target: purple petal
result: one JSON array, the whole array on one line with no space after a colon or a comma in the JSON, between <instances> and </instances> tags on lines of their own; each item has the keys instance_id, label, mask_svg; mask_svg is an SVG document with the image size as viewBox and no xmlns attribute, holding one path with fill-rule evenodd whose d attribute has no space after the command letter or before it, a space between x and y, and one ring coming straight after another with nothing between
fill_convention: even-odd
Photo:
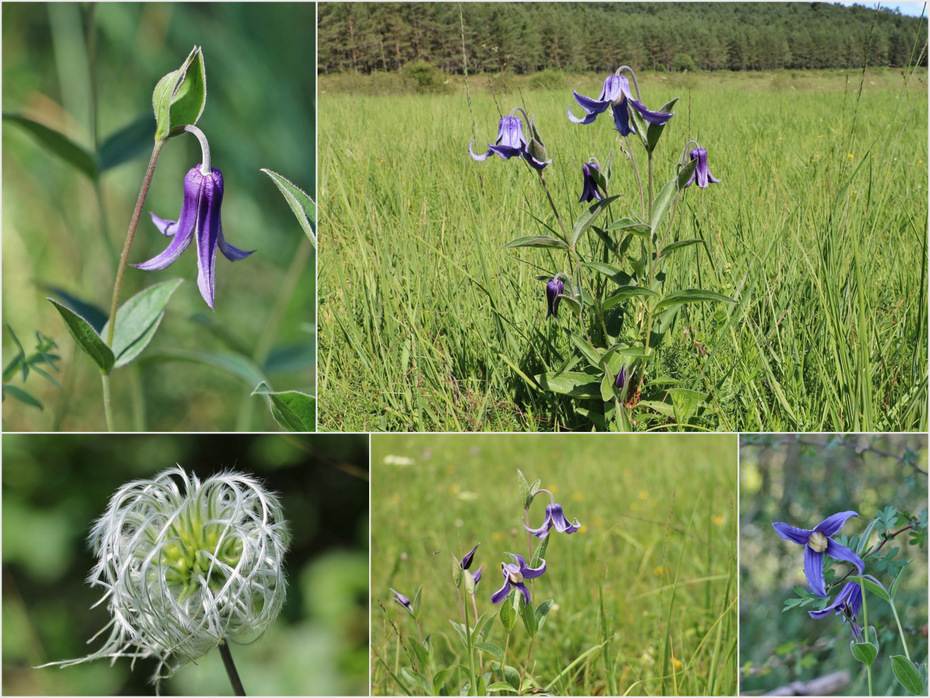
<instances>
[{"instance_id":1,"label":"purple petal","mask_svg":"<svg viewBox=\"0 0 930 698\"><path fill-rule=\"evenodd\" d=\"M218 244L220 250L226 258L232 261L239 261L253 254L254 250L250 251L245 251L235 247L226 242L223 233L222 225L220 222Z\"/></svg>"},{"instance_id":2,"label":"purple petal","mask_svg":"<svg viewBox=\"0 0 930 698\"><path fill-rule=\"evenodd\" d=\"M674 112L669 113L658 111L653 111L646 108L642 103L635 99L631 98L628 100L646 121L654 125L664 125L674 116Z\"/></svg>"},{"instance_id":3,"label":"purple petal","mask_svg":"<svg viewBox=\"0 0 930 698\"><path fill-rule=\"evenodd\" d=\"M476 551L480 544L473 547L461 560L460 565L462 569L467 570L471 565Z\"/></svg>"},{"instance_id":4,"label":"purple petal","mask_svg":"<svg viewBox=\"0 0 930 698\"><path fill-rule=\"evenodd\" d=\"M212 309L214 305L214 276L216 249L218 244L220 217L220 208L223 196L223 182L218 170L214 169L215 176L204 179L196 233L198 252L198 286L203 298Z\"/></svg>"},{"instance_id":5,"label":"purple petal","mask_svg":"<svg viewBox=\"0 0 930 698\"><path fill-rule=\"evenodd\" d=\"M538 568L531 568L525 565L521 565L521 572L524 578L529 579L533 579L542 575L546 570L546 561L541 558L541 566Z\"/></svg>"},{"instance_id":6,"label":"purple petal","mask_svg":"<svg viewBox=\"0 0 930 698\"><path fill-rule=\"evenodd\" d=\"M813 530L819 532L828 537L832 536L838 532L849 518L858 517L857 513L853 511L845 511L833 515L829 517L816 526Z\"/></svg>"},{"instance_id":7,"label":"purple petal","mask_svg":"<svg viewBox=\"0 0 930 698\"><path fill-rule=\"evenodd\" d=\"M151 212L150 213L152 220L159 232L169 237L174 235L177 231L177 222L164 219Z\"/></svg>"},{"instance_id":8,"label":"purple petal","mask_svg":"<svg viewBox=\"0 0 930 698\"><path fill-rule=\"evenodd\" d=\"M809 611L809 615L813 618L818 619L824 618L834 612L838 614L842 612L842 606L849 605L852 616L854 617L858 614L858 610L861 605L861 589L858 582L847 582L843 588L832 603L820 611Z\"/></svg>"},{"instance_id":9,"label":"purple petal","mask_svg":"<svg viewBox=\"0 0 930 698\"><path fill-rule=\"evenodd\" d=\"M392 587L390 590L393 594L397 602L409 609L411 606L411 602L409 598L395 590Z\"/></svg>"},{"instance_id":10,"label":"purple petal","mask_svg":"<svg viewBox=\"0 0 930 698\"><path fill-rule=\"evenodd\" d=\"M508 597L511 589L511 584L509 580L505 576L504 584L501 589L494 593L491 597L491 601L495 604L499 603Z\"/></svg>"},{"instance_id":11,"label":"purple petal","mask_svg":"<svg viewBox=\"0 0 930 698\"><path fill-rule=\"evenodd\" d=\"M812 531L793 527L785 523L777 523L773 522L773 526L777 534L784 539L802 545L807 545Z\"/></svg>"},{"instance_id":12,"label":"purple petal","mask_svg":"<svg viewBox=\"0 0 930 698\"><path fill-rule=\"evenodd\" d=\"M471 156L474 160L479 161L483 161L490 155L492 151L490 150L486 153L482 155L478 155L474 153L472 149L472 145L474 141L472 141L469 145L468 149Z\"/></svg>"},{"instance_id":13,"label":"purple petal","mask_svg":"<svg viewBox=\"0 0 930 698\"><path fill-rule=\"evenodd\" d=\"M845 561L854 565L858 568L859 573L862 574L864 570L864 561L849 548L838 543L832 539L828 539L825 554L835 559Z\"/></svg>"},{"instance_id":14,"label":"purple petal","mask_svg":"<svg viewBox=\"0 0 930 698\"><path fill-rule=\"evenodd\" d=\"M576 518L574 523L569 522L564 515L561 505L557 504L553 504L547 507L553 523L557 531L569 534L575 532L581 527Z\"/></svg>"},{"instance_id":15,"label":"purple petal","mask_svg":"<svg viewBox=\"0 0 930 698\"><path fill-rule=\"evenodd\" d=\"M523 595L524 599L527 606L531 606L531 598L528 590L526 586L523 582L518 582L514 585Z\"/></svg>"},{"instance_id":16,"label":"purple petal","mask_svg":"<svg viewBox=\"0 0 930 698\"><path fill-rule=\"evenodd\" d=\"M603 113L610 104L610 99L595 99L578 94L575 90L573 93L574 97L581 108L587 112L587 117L591 117L592 122L596 115ZM570 108L569 113L571 112Z\"/></svg>"},{"instance_id":17,"label":"purple petal","mask_svg":"<svg viewBox=\"0 0 930 698\"><path fill-rule=\"evenodd\" d=\"M626 105L626 99L618 104L613 105L612 109L615 125L621 136L626 136L632 133L636 133L635 129L629 118L628 109Z\"/></svg>"},{"instance_id":18,"label":"purple petal","mask_svg":"<svg viewBox=\"0 0 930 698\"><path fill-rule=\"evenodd\" d=\"M522 156L525 153L521 147L515 147L507 145L489 145L489 154L493 152L503 159L507 159L514 157Z\"/></svg>"},{"instance_id":19,"label":"purple petal","mask_svg":"<svg viewBox=\"0 0 930 698\"><path fill-rule=\"evenodd\" d=\"M546 537L552 525L551 518L547 515L543 525L537 529L532 529L527 526L525 522L521 519L524 528L531 534L540 539L542 539ZM549 315L555 315L551 300L550 303L550 308Z\"/></svg>"},{"instance_id":20,"label":"purple petal","mask_svg":"<svg viewBox=\"0 0 930 698\"><path fill-rule=\"evenodd\" d=\"M823 553L816 553L808 544L804 549L804 563L805 573L811 590L817 595L823 597L827 597L825 586L823 572Z\"/></svg>"},{"instance_id":21,"label":"purple petal","mask_svg":"<svg viewBox=\"0 0 930 698\"><path fill-rule=\"evenodd\" d=\"M142 263L132 265L135 267L144 270L159 270L164 269L177 260L180 255L186 250L193 238L192 231L189 229L174 236L169 245L162 253L151 259Z\"/></svg>"},{"instance_id":22,"label":"purple petal","mask_svg":"<svg viewBox=\"0 0 930 698\"><path fill-rule=\"evenodd\" d=\"M476 588L481 579L482 572L484 565L482 564L473 574L473 578Z\"/></svg>"}]
</instances>

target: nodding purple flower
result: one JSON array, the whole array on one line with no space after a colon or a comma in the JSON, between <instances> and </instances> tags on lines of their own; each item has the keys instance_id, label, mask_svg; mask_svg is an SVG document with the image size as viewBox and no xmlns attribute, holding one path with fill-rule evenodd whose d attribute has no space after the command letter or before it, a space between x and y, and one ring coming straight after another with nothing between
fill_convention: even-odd
<instances>
[{"instance_id":1,"label":"nodding purple flower","mask_svg":"<svg viewBox=\"0 0 930 698\"><path fill-rule=\"evenodd\" d=\"M821 619L833 613L844 616L844 623L849 622L856 641L860 641L860 627L855 623L862 604L862 588L858 582L850 581L845 584L843 588L832 603L820 611L809 611L809 615L816 619Z\"/></svg>"},{"instance_id":2,"label":"nodding purple flower","mask_svg":"<svg viewBox=\"0 0 930 698\"><path fill-rule=\"evenodd\" d=\"M594 177L592 171L598 171L599 169L596 163L590 162L582 164L583 178L583 190L579 202L589 202L593 200L602 200L606 197L600 192L597 181Z\"/></svg>"},{"instance_id":3,"label":"nodding purple flower","mask_svg":"<svg viewBox=\"0 0 930 698\"><path fill-rule=\"evenodd\" d=\"M842 560L855 565L861 575L864 570L864 563L860 557L847 547L835 542L830 537L838 532L849 518L859 516L855 511L845 511L830 516L811 530L795 528L785 523L772 523L777 534L784 539L804 546L804 564L805 574L811 589L818 596L827 597L823 573L823 558L825 554L835 559Z\"/></svg>"},{"instance_id":4,"label":"nodding purple flower","mask_svg":"<svg viewBox=\"0 0 930 698\"><path fill-rule=\"evenodd\" d=\"M542 559L540 568L530 568L523 557L517 554L507 553L515 559L517 563L501 563L502 572L505 581L501 589L494 593L491 597L492 603L499 603L508 597L512 588L518 589L522 594L527 605L531 604L530 594L523 580L536 578L542 575L546 570L546 561Z\"/></svg>"},{"instance_id":5,"label":"nodding purple flower","mask_svg":"<svg viewBox=\"0 0 930 698\"><path fill-rule=\"evenodd\" d=\"M407 610L412 612L412 603L410 599L404 595L397 591L392 588L390 590L393 594L396 601L407 609Z\"/></svg>"},{"instance_id":6,"label":"nodding purple flower","mask_svg":"<svg viewBox=\"0 0 930 698\"><path fill-rule=\"evenodd\" d=\"M223 234L220 212L224 189L223 177L219 169L213 168L210 173L204 174L199 165L189 170L184 180L184 197L178 221L170 221L151 214L153 222L161 233L173 238L164 252L147 261L133 266L143 270L161 270L173 264L195 238L198 250L198 287L203 298L212 309L214 305L214 269L217 246L230 261L238 261L250 255L253 251L244 251L234 247L226 242Z\"/></svg>"},{"instance_id":7,"label":"nodding purple flower","mask_svg":"<svg viewBox=\"0 0 930 698\"><path fill-rule=\"evenodd\" d=\"M548 281L546 289L547 303L548 311L547 316L557 317L557 312L560 300L560 296L564 293L564 283L559 277L554 277Z\"/></svg>"},{"instance_id":8,"label":"nodding purple flower","mask_svg":"<svg viewBox=\"0 0 930 698\"><path fill-rule=\"evenodd\" d=\"M697 160L697 163L691 176L683 188L690 186L696 181L699 188L706 188L709 183L720 183L722 180L715 177L710 173L707 163L707 152L705 148L699 147L690 149L690 160Z\"/></svg>"},{"instance_id":9,"label":"nodding purple flower","mask_svg":"<svg viewBox=\"0 0 930 698\"><path fill-rule=\"evenodd\" d=\"M579 530L580 525L577 519L571 524L565 516L561 505L554 502L546 507L546 517L541 527L537 529L531 529L523 522L524 528L530 533L538 538L542 539L548 536L549 532L553 527L559 532L570 534Z\"/></svg>"},{"instance_id":10,"label":"nodding purple flower","mask_svg":"<svg viewBox=\"0 0 930 698\"><path fill-rule=\"evenodd\" d=\"M476 551L480 544L480 543L473 548L464 556L460 562L460 566L463 570L467 570L471 565Z\"/></svg>"},{"instance_id":11,"label":"nodding purple flower","mask_svg":"<svg viewBox=\"0 0 930 698\"><path fill-rule=\"evenodd\" d=\"M519 117L510 115L501 117L499 124L499 130L497 139L494 144L489 144L487 153L477 156L472 149L473 140L469 145L469 152L474 160L483 161L492 153L496 154L503 159L519 156L525 160L535 169L540 171L550 163L551 159L544 161L536 158L532 151L542 151L541 144L539 148L531 148L523 134L523 122Z\"/></svg>"},{"instance_id":12,"label":"nodding purple flower","mask_svg":"<svg viewBox=\"0 0 930 698\"><path fill-rule=\"evenodd\" d=\"M590 124L610 106L612 108L615 125L621 135L625 136L637 132L630 120L630 109L634 108L647 122L656 125L665 125L675 112L650 111L638 100L633 97L628 80L625 76L615 74L607 77L603 85L600 95L596 99L580 95L573 90L574 97L586 114L580 118L575 117L569 107L568 114L571 121L582 124Z\"/></svg>"},{"instance_id":13,"label":"nodding purple flower","mask_svg":"<svg viewBox=\"0 0 930 698\"><path fill-rule=\"evenodd\" d=\"M627 376L627 371L625 363L621 367L616 376L614 381L614 385L618 390L622 390L626 384Z\"/></svg>"}]
</instances>

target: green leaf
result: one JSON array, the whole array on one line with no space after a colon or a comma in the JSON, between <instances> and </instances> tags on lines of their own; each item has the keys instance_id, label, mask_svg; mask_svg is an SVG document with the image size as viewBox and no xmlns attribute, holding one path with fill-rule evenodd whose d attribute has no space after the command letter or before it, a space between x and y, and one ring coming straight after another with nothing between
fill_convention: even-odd
<instances>
[{"instance_id":1,"label":"green leaf","mask_svg":"<svg viewBox=\"0 0 930 698\"><path fill-rule=\"evenodd\" d=\"M164 349L156 352L151 350L141 361L148 363L157 363L169 361L183 361L203 364L219 368L241 379L251 388L266 380L259 367L249 358L240 354L225 352L208 352L177 349Z\"/></svg>"},{"instance_id":2,"label":"green leaf","mask_svg":"<svg viewBox=\"0 0 930 698\"><path fill-rule=\"evenodd\" d=\"M196 124L204 110L206 98L206 83L204 59L200 47L195 46L179 69L164 76L157 84L153 94L153 108L156 120L155 141L163 141L171 130L180 126Z\"/></svg>"},{"instance_id":3,"label":"green leaf","mask_svg":"<svg viewBox=\"0 0 930 698\"><path fill-rule=\"evenodd\" d=\"M899 655L891 656L892 667L895 677L902 686L911 693L916 695L923 693L923 680L917 667L909 660L905 656Z\"/></svg>"},{"instance_id":4,"label":"green leaf","mask_svg":"<svg viewBox=\"0 0 930 698\"><path fill-rule=\"evenodd\" d=\"M546 553L548 547L550 536L544 537L537 546L531 558L530 564L529 566L533 568L538 568Z\"/></svg>"},{"instance_id":5,"label":"green leaf","mask_svg":"<svg viewBox=\"0 0 930 698\"><path fill-rule=\"evenodd\" d=\"M588 340L572 332L566 328L565 331L571 341L593 368L600 368L600 356L597 351Z\"/></svg>"},{"instance_id":6,"label":"green leaf","mask_svg":"<svg viewBox=\"0 0 930 698\"><path fill-rule=\"evenodd\" d=\"M454 667L448 667L438 671L433 677L433 695L439 696L444 694L441 691L447 677L454 671Z\"/></svg>"},{"instance_id":7,"label":"green leaf","mask_svg":"<svg viewBox=\"0 0 930 698\"><path fill-rule=\"evenodd\" d=\"M674 251L694 245L701 244L704 242L700 239L685 239L670 244L660 251L659 256L663 257Z\"/></svg>"},{"instance_id":8,"label":"green leaf","mask_svg":"<svg viewBox=\"0 0 930 698\"><path fill-rule=\"evenodd\" d=\"M260 170L268 175L276 185L285 199L295 216L299 224L315 248L317 241L315 232L316 220L316 204L305 192L293 183L279 174L266 168Z\"/></svg>"},{"instance_id":9,"label":"green leaf","mask_svg":"<svg viewBox=\"0 0 930 698\"><path fill-rule=\"evenodd\" d=\"M653 207L652 218L650 222L653 231L658 234L661 229L662 224L672 205L677 195L679 189L677 177L673 177L664 185L656 197Z\"/></svg>"},{"instance_id":10,"label":"green leaf","mask_svg":"<svg viewBox=\"0 0 930 698\"><path fill-rule=\"evenodd\" d=\"M544 390L573 397L600 397L599 380L588 374L577 372L566 372L564 373L551 373L537 374L534 378Z\"/></svg>"},{"instance_id":11,"label":"green leaf","mask_svg":"<svg viewBox=\"0 0 930 698\"><path fill-rule=\"evenodd\" d=\"M18 124L34 137L42 147L78 170L93 181L97 175L97 164L94 156L90 151L74 142L61 133L35 121L18 114L4 113L1 117L7 121Z\"/></svg>"},{"instance_id":12,"label":"green leaf","mask_svg":"<svg viewBox=\"0 0 930 698\"><path fill-rule=\"evenodd\" d=\"M504 682L495 682L487 687L487 691L505 691L513 693L518 693L517 689L509 684Z\"/></svg>"},{"instance_id":13,"label":"green leaf","mask_svg":"<svg viewBox=\"0 0 930 698\"><path fill-rule=\"evenodd\" d=\"M112 349L115 356L114 368L122 367L132 362L145 348L150 343L164 316L164 310L173 293L184 279L173 279L150 286L129 299L118 309ZM101 329L101 335L107 336L109 322Z\"/></svg>"},{"instance_id":14,"label":"green leaf","mask_svg":"<svg viewBox=\"0 0 930 698\"><path fill-rule=\"evenodd\" d=\"M418 663L421 669L427 667L429 661L428 657L428 653L426 649L416 638L408 637L409 644L412 647Z\"/></svg>"},{"instance_id":15,"label":"green leaf","mask_svg":"<svg viewBox=\"0 0 930 698\"><path fill-rule=\"evenodd\" d=\"M863 532L859 540L855 553L861 557L866 546L872 531L877 523L877 519L872 519Z\"/></svg>"},{"instance_id":16,"label":"green leaf","mask_svg":"<svg viewBox=\"0 0 930 698\"><path fill-rule=\"evenodd\" d=\"M529 485L526 480L521 470L517 469L518 475L518 484L520 493L520 497L523 508L526 509L530 506L532 500L532 496Z\"/></svg>"},{"instance_id":17,"label":"green leaf","mask_svg":"<svg viewBox=\"0 0 930 698\"><path fill-rule=\"evenodd\" d=\"M723 302L735 304L735 300L727 296L717 293L700 289L688 289L671 294L658 303L654 309L655 313L686 303L707 302Z\"/></svg>"},{"instance_id":18,"label":"green leaf","mask_svg":"<svg viewBox=\"0 0 930 698\"><path fill-rule=\"evenodd\" d=\"M646 134L647 148L650 151L654 151L663 132L668 122L663 125L658 125L649 123ZM657 111L669 113L679 99L677 96L658 109Z\"/></svg>"},{"instance_id":19,"label":"green leaf","mask_svg":"<svg viewBox=\"0 0 930 698\"><path fill-rule=\"evenodd\" d=\"M865 642L861 643L850 642L850 651L856 660L870 667L878 654L878 649L874 644Z\"/></svg>"},{"instance_id":20,"label":"green leaf","mask_svg":"<svg viewBox=\"0 0 930 698\"><path fill-rule=\"evenodd\" d=\"M538 606L535 611L537 630L541 629L545 622L547 616L554 604L554 599L547 599Z\"/></svg>"},{"instance_id":21,"label":"green leaf","mask_svg":"<svg viewBox=\"0 0 930 698\"><path fill-rule=\"evenodd\" d=\"M577 243L581 236L608 205L619 197L619 195L614 195L596 202L583 212L575 222L572 231L571 244L573 248Z\"/></svg>"},{"instance_id":22,"label":"green leaf","mask_svg":"<svg viewBox=\"0 0 930 698\"><path fill-rule=\"evenodd\" d=\"M861 579L866 589L885 601L890 602L891 598L887 591L880 583L867 577L854 577L849 580L858 582Z\"/></svg>"},{"instance_id":23,"label":"green leaf","mask_svg":"<svg viewBox=\"0 0 930 698\"><path fill-rule=\"evenodd\" d=\"M507 598L500 607L499 618L507 633L511 633L516 621L516 614L511 599Z\"/></svg>"},{"instance_id":24,"label":"green leaf","mask_svg":"<svg viewBox=\"0 0 930 698\"><path fill-rule=\"evenodd\" d=\"M523 236L513 240L504 245L502 249L524 247L547 248L559 248L568 249L568 244L560 239L547 236Z\"/></svg>"},{"instance_id":25,"label":"green leaf","mask_svg":"<svg viewBox=\"0 0 930 698\"><path fill-rule=\"evenodd\" d=\"M153 136L155 126L151 116L146 115L137 119L104 139L99 148L99 174L112 169L132 159L137 155L147 150Z\"/></svg>"},{"instance_id":26,"label":"green leaf","mask_svg":"<svg viewBox=\"0 0 930 698\"><path fill-rule=\"evenodd\" d=\"M531 638L535 636L538 628L537 626L535 612L532 606L523 602L520 612L520 615L528 634ZM519 591L514 593L522 598L522 594Z\"/></svg>"},{"instance_id":27,"label":"green leaf","mask_svg":"<svg viewBox=\"0 0 930 698\"><path fill-rule=\"evenodd\" d=\"M270 406L272 415L279 425L291 432L316 432L316 416L315 397L296 391L273 392L265 382L261 382L255 389L252 394L266 396L270 399Z\"/></svg>"},{"instance_id":28,"label":"green leaf","mask_svg":"<svg viewBox=\"0 0 930 698\"><path fill-rule=\"evenodd\" d=\"M503 662L504 650L500 645L488 642L476 642L473 646L477 649L487 652L493 656L499 661Z\"/></svg>"},{"instance_id":29,"label":"green leaf","mask_svg":"<svg viewBox=\"0 0 930 698\"><path fill-rule=\"evenodd\" d=\"M629 274L617 267L603 262L586 262L581 265L593 270L605 276L618 285L622 287L629 285L632 278Z\"/></svg>"},{"instance_id":30,"label":"green leaf","mask_svg":"<svg viewBox=\"0 0 930 698\"><path fill-rule=\"evenodd\" d=\"M651 239L652 228L649 224L629 217L625 217L613 222L606 228L605 232L624 231L647 239Z\"/></svg>"},{"instance_id":31,"label":"green leaf","mask_svg":"<svg viewBox=\"0 0 930 698\"><path fill-rule=\"evenodd\" d=\"M679 190L684 189L691 177L693 175L697 165L697 159L693 159L684 165L678 173L677 178Z\"/></svg>"},{"instance_id":32,"label":"green leaf","mask_svg":"<svg viewBox=\"0 0 930 698\"><path fill-rule=\"evenodd\" d=\"M103 309L72 294L58 286L47 284L40 284L40 287L56 296L58 301L85 319L93 328L97 333L102 335L102 330L108 319L107 313Z\"/></svg>"},{"instance_id":33,"label":"green leaf","mask_svg":"<svg viewBox=\"0 0 930 698\"><path fill-rule=\"evenodd\" d=\"M102 373L107 374L113 367L115 360L114 354L92 327L85 319L66 306L51 298L47 298L56 308L64 320L69 331L81 349L95 362Z\"/></svg>"},{"instance_id":34,"label":"green leaf","mask_svg":"<svg viewBox=\"0 0 930 698\"><path fill-rule=\"evenodd\" d=\"M623 302L635 297L658 297L659 294L652 290L641 286L628 285L620 287L616 293L605 300L602 305L602 309L606 310L610 309Z\"/></svg>"},{"instance_id":35,"label":"green leaf","mask_svg":"<svg viewBox=\"0 0 930 698\"><path fill-rule=\"evenodd\" d=\"M8 393L14 398L23 403L37 408L40 410L44 410L42 403L25 390L14 385L4 383L2 386L3 399L4 401L7 393Z\"/></svg>"}]
</instances>

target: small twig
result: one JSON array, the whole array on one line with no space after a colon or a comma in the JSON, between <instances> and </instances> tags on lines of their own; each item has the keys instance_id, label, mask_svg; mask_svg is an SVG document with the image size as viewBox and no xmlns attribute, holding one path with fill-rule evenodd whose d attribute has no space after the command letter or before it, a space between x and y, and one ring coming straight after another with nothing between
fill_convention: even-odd
<instances>
[{"instance_id":1,"label":"small twig","mask_svg":"<svg viewBox=\"0 0 930 698\"><path fill-rule=\"evenodd\" d=\"M219 648L227 674L232 685L235 696L245 696L246 694L233 661L227 642L224 640L219 643Z\"/></svg>"}]
</instances>

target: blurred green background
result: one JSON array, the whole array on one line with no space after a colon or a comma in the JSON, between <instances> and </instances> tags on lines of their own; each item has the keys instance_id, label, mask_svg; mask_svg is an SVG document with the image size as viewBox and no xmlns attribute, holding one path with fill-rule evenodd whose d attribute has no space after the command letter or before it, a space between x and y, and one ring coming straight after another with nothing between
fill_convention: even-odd
<instances>
[{"instance_id":1,"label":"blurred green background","mask_svg":"<svg viewBox=\"0 0 930 698\"><path fill-rule=\"evenodd\" d=\"M148 478L178 463L202 479L227 467L254 474L280 495L293 538L286 560L289 586L285 609L262 639L249 646L232 645L232 653L247 693L259 695L359 695L367 693L368 659L368 437L362 435L13 435L3 435L2 510L3 584L2 588L3 694L126 695L155 694L148 682L158 662L121 660L111 667L106 660L65 668L30 668L51 661L82 657L101 645L104 638L84 644L110 620L105 605L91 609L103 594L83 582L95 562L85 541L94 520L104 512L115 488L135 478ZM161 686L162 694L231 695L231 690L218 652L211 652L195 664L187 664Z\"/></svg>"},{"instance_id":2,"label":"blurred green background","mask_svg":"<svg viewBox=\"0 0 930 698\"><path fill-rule=\"evenodd\" d=\"M890 504L915 514L927 506L927 478L890 457L837 444L834 435L741 437L740 459L740 634L741 694L760 694L795 681L806 681L846 669L852 677L844 695L868 695L867 675L848 650L852 632L837 615L815 621L804 608L782 612L785 600L794 596L793 585L807 585L803 569L803 548L780 538L772 528L772 522L785 522L797 527L810 529L831 514L854 509L862 518L849 520L838 535L860 534L877 511ZM896 595L897 605L912 658L919 664L927 660L927 549L909 545L906 533L884 547L900 547L898 558L912 559ZM871 594L867 595L869 624L879 629L880 651L872 670L875 695L901 695L904 690L893 679L889 657L903 652L889 605ZM923 435L845 436L845 441L858 446L879 449L903 457L908 448L917 454L916 461L921 469L927 470L927 437ZM867 563L867 571L888 587L890 578ZM839 562L833 566L841 577L850 566Z\"/></svg>"},{"instance_id":3,"label":"blurred green background","mask_svg":"<svg viewBox=\"0 0 930 698\"><path fill-rule=\"evenodd\" d=\"M117 261L154 141L144 130L147 118L153 135L152 92L160 77L178 68L195 44L203 46L208 86L207 104L199 125L209 138L214 165L225 174L225 194L222 215L225 236L233 246L257 250L249 259L233 263L219 255L216 264L216 313L209 310L196 289L197 264L193 246L170 268L154 273L128 268L121 301L153 283L179 277L186 279L168 305L163 325L141 358L176 349L216 353L234 351L253 358L279 295L286 295L268 359L258 361L274 388L315 392L315 265L308 241L274 183L259 168L270 168L298 184L313 197L315 189L315 7L314 3L15 3L2 7L3 112L21 114L59 131L91 151L95 143L139 120L143 130L127 140L133 158L103 173L96 188L92 180L46 150L18 124L4 120L2 241L3 318L30 351L36 329L58 342L62 356L61 389L32 374L24 387L46 406L43 412L8 398L3 405L4 430L101 430L104 425L99 375L91 360L79 351L47 297L52 285L108 311ZM144 371L132 366L114 371L113 385L117 428L159 431L244 431L278 428L261 399L248 396L253 386L219 368L202 364L142 361ZM181 207L183 175L201 159L196 138L184 136L172 140L162 152L128 261L147 261L168 244L151 222L149 212L175 220ZM4 366L16 351L7 327L2 328ZM292 294L281 294L289 269L297 281ZM294 269L295 258L304 258L303 268ZM92 108L95 81L98 109Z\"/></svg>"}]
</instances>

